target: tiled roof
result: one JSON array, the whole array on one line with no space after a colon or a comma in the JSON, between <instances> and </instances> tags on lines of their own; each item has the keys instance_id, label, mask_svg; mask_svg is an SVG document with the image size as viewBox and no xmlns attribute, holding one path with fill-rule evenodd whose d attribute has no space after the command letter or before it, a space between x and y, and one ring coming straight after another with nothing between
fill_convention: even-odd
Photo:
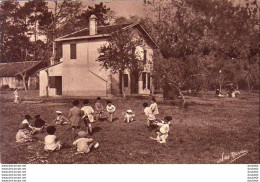
<instances>
[{"instance_id":1,"label":"tiled roof","mask_svg":"<svg viewBox=\"0 0 260 182\"><path fill-rule=\"evenodd\" d=\"M119 29L129 26L131 24L120 24L122 25L117 25L103 26L97 27L97 32L96 36L97 35L109 34ZM74 37L89 36L89 30L90 29L86 28L84 29L83 29L79 31L72 33L68 35L66 35L60 38L70 38Z\"/></svg>"},{"instance_id":2,"label":"tiled roof","mask_svg":"<svg viewBox=\"0 0 260 182\"><path fill-rule=\"evenodd\" d=\"M21 73L34 67L40 63L40 61L26 61L24 62L20 62L4 63L0 63L0 77L13 77L20 73Z\"/></svg>"}]
</instances>

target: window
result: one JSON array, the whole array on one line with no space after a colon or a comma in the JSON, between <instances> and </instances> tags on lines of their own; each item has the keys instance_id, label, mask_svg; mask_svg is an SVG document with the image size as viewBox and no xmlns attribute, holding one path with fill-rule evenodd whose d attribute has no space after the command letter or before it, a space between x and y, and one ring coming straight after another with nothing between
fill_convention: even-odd
<instances>
[{"instance_id":1,"label":"window","mask_svg":"<svg viewBox=\"0 0 260 182\"><path fill-rule=\"evenodd\" d=\"M72 59L76 59L76 44L70 44L70 58Z\"/></svg>"},{"instance_id":2,"label":"window","mask_svg":"<svg viewBox=\"0 0 260 182\"><path fill-rule=\"evenodd\" d=\"M147 60L147 50L144 50L144 64L146 64Z\"/></svg>"},{"instance_id":3,"label":"window","mask_svg":"<svg viewBox=\"0 0 260 182\"><path fill-rule=\"evenodd\" d=\"M148 80L148 89L152 88L150 87L151 85L151 78L150 73L147 74Z\"/></svg>"},{"instance_id":4,"label":"window","mask_svg":"<svg viewBox=\"0 0 260 182\"><path fill-rule=\"evenodd\" d=\"M123 74L124 87L128 87L128 74Z\"/></svg>"},{"instance_id":5,"label":"window","mask_svg":"<svg viewBox=\"0 0 260 182\"><path fill-rule=\"evenodd\" d=\"M146 87L146 72L143 72L142 74L143 88L144 90Z\"/></svg>"}]
</instances>

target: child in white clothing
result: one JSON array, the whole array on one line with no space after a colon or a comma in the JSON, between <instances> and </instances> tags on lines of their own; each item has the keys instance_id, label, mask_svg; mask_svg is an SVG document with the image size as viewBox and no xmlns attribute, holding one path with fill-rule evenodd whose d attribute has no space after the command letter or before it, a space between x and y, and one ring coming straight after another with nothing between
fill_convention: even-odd
<instances>
[{"instance_id":1,"label":"child in white clothing","mask_svg":"<svg viewBox=\"0 0 260 182\"><path fill-rule=\"evenodd\" d=\"M18 89L16 88L15 87L14 94L14 103L19 103Z\"/></svg>"},{"instance_id":2,"label":"child in white clothing","mask_svg":"<svg viewBox=\"0 0 260 182\"><path fill-rule=\"evenodd\" d=\"M79 138L73 142L73 145L77 147L77 151L76 154L84 153L86 153L84 154L89 153L92 148L96 148L100 145L96 142L93 142L95 141L91 138L85 138L87 137L87 133L85 131L81 131L77 133Z\"/></svg>"},{"instance_id":3,"label":"child in white clothing","mask_svg":"<svg viewBox=\"0 0 260 182\"><path fill-rule=\"evenodd\" d=\"M48 126L46 129L46 130L48 134L45 138L44 141L45 145L44 149L45 151L49 151L60 150L61 146L62 146L61 143L54 134L56 130L55 126Z\"/></svg>"},{"instance_id":4,"label":"child in white clothing","mask_svg":"<svg viewBox=\"0 0 260 182\"><path fill-rule=\"evenodd\" d=\"M53 122L54 124L59 125L65 125L69 123L69 120L64 116L63 115L61 111L56 111L57 116L55 120Z\"/></svg>"},{"instance_id":5,"label":"child in white clothing","mask_svg":"<svg viewBox=\"0 0 260 182\"><path fill-rule=\"evenodd\" d=\"M134 121L135 114L134 114L132 110L127 110L124 114L124 122L129 123L133 121Z\"/></svg>"},{"instance_id":6,"label":"child in white clothing","mask_svg":"<svg viewBox=\"0 0 260 182\"><path fill-rule=\"evenodd\" d=\"M28 126L29 128L27 129L31 130L31 134L36 134L39 130L40 132L41 128L38 128L31 126L30 122L32 119L33 118L29 115L25 115L25 117L23 121L22 120L22 124L28 124Z\"/></svg>"},{"instance_id":7,"label":"child in white clothing","mask_svg":"<svg viewBox=\"0 0 260 182\"><path fill-rule=\"evenodd\" d=\"M82 118L83 118L83 121L87 129L87 132L89 132L89 134L92 134L92 124L94 121L94 115L93 117L94 112L93 108L89 105L89 100L84 100L83 102L84 106L81 109L81 110L83 113L84 114Z\"/></svg>"},{"instance_id":8,"label":"child in white clothing","mask_svg":"<svg viewBox=\"0 0 260 182\"><path fill-rule=\"evenodd\" d=\"M116 108L114 105L113 106L111 101L107 101L107 106L106 107L107 111L109 114L109 119L111 123L113 120L113 115L116 109Z\"/></svg>"},{"instance_id":9,"label":"child in white clothing","mask_svg":"<svg viewBox=\"0 0 260 182\"><path fill-rule=\"evenodd\" d=\"M19 130L16 135L16 142L19 143L24 143L33 141L31 133L29 129L29 125L27 123L23 123L25 124L21 124L19 127Z\"/></svg>"},{"instance_id":10,"label":"child in white clothing","mask_svg":"<svg viewBox=\"0 0 260 182\"><path fill-rule=\"evenodd\" d=\"M101 102L101 98L99 97L97 97L95 104L96 113L98 116L97 115L97 120L100 120L102 117L103 110L103 106Z\"/></svg>"},{"instance_id":11,"label":"child in white clothing","mask_svg":"<svg viewBox=\"0 0 260 182\"><path fill-rule=\"evenodd\" d=\"M152 138L150 139L153 139L160 143L166 143L166 139L168 138L168 135L170 128L169 129L170 122L172 119L172 117L171 116L167 116L163 118L165 119L160 121L162 122L157 122L157 125L160 127L159 130L156 131L157 137L155 138L150 137Z\"/></svg>"},{"instance_id":12,"label":"child in white clothing","mask_svg":"<svg viewBox=\"0 0 260 182\"><path fill-rule=\"evenodd\" d=\"M151 124L154 123L156 118L155 117L153 113L152 112L151 108L149 106L148 108L148 103L143 103L144 111L145 114L147 118L147 126L150 130L151 128Z\"/></svg>"}]
</instances>

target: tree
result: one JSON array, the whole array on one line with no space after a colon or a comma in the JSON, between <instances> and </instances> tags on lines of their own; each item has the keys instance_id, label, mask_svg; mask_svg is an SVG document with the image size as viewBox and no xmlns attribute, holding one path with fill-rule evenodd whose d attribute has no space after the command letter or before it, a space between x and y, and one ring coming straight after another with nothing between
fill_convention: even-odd
<instances>
[{"instance_id":1,"label":"tree","mask_svg":"<svg viewBox=\"0 0 260 182\"><path fill-rule=\"evenodd\" d=\"M1 32L0 30L1 38L1 62L5 62L18 61L22 58L26 57L28 54L27 46L29 43L29 39L26 35L25 32L27 31L27 27L23 24L21 19L19 15L19 9L20 7L18 2L14 1L4 1L0 3L0 14Z\"/></svg>"},{"instance_id":2,"label":"tree","mask_svg":"<svg viewBox=\"0 0 260 182\"><path fill-rule=\"evenodd\" d=\"M126 70L129 70L131 76L135 71L140 72L143 68L143 63L140 57L141 52L137 50L137 47L142 45L143 42L129 30L123 30L121 29L117 31L113 33L112 33L108 40L108 43L101 46L99 50L100 55L99 56L97 60L105 69L109 69L113 73L121 73ZM123 95L125 96L124 90L122 88Z\"/></svg>"},{"instance_id":3,"label":"tree","mask_svg":"<svg viewBox=\"0 0 260 182\"><path fill-rule=\"evenodd\" d=\"M64 25L72 20L74 20L77 15L79 15L82 10L82 6L81 2L77 1L71 1L67 0L61 1L55 0L51 2L49 2L49 4L48 11L45 11L43 15L40 18L39 24L39 28L42 33L47 36L47 43L50 44L56 38L64 34L64 30L66 32L63 27Z\"/></svg>"},{"instance_id":4,"label":"tree","mask_svg":"<svg viewBox=\"0 0 260 182\"><path fill-rule=\"evenodd\" d=\"M94 14L97 18L97 24L98 26L102 26L109 25L111 16L110 18L108 15L109 11L110 13L110 8L107 8L101 1L99 4L95 4L93 8L93 6L88 6L87 10L84 10L77 18L80 22L79 21L81 27L84 26L84 28L89 25L89 20L90 16Z\"/></svg>"},{"instance_id":5,"label":"tree","mask_svg":"<svg viewBox=\"0 0 260 182\"><path fill-rule=\"evenodd\" d=\"M153 13L155 18L150 19L149 23L146 23L147 28L158 43L164 58L158 60L170 65L174 71L171 74L179 74L178 79L181 82L174 82L176 88L183 83L190 84L190 81L184 81L188 78L194 78L194 75L208 75L204 78L213 78L209 75L217 75L221 69L223 78L227 78L234 82L242 72L239 68L247 68L247 80L254 80L255 76L253 76L252 66L248 65L249 61L253 63L253 65L257 64L257 53L256 49L258 40L256 26L257 22L255 17L256 11L240 5L236 6L229 1L223 0L222 1L214 0L205 1L199 0L193 0L187 1L183 0L171 1L155 1L149 6L152 10L148 13ZM182 68L182 71L176 71L174 67L177 65ZM176 65L166 60L176 61ZM249 85L253 81L248 81ZM256 10L259 8L255 6ZM183 61L185 64L181 65ZM166 71L164 74L168 74Z\"/></svg>"}]
</instances>

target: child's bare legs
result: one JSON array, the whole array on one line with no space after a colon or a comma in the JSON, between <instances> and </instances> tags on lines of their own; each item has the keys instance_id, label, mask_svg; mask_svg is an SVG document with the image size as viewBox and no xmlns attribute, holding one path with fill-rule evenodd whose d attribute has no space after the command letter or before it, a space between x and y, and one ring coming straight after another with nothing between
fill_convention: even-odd
<instances>
[{"instance_id":1,"label":"child's bare legs","mask_svg":"<svg viewBox=\"0 0 260 182\"><path fill-rule=\"evenodd\" d=\"M150 127L151 122L149 121L151 120L147 119L147 127Z\"/></svg>"},{"instance_id":2,"label":"child's bare legs","mask_svg":"<svg viewBox=\"0 0 260 182\"><path fill-rule=\"evenodd\" d=\"M72 128L72 140L74 140L76 132L76 127L74 125Z\"/></svg>"},{"instance_id":3,"label":"child's bare legs","mask_svg":"<svg viewBox=\"0 0 260 182\"><path fill-rule=\"evenodd\" d=\"M101 111L98 115L98 119L99 121L102 117L102 115Z\"/></svg>"},{"instance_id":4,"label":"child's bare legs","mask_svg":"<svg viewBox=\"0 0 260 182\"><path fill-rule=\"evenodd\" d=\"M56 144L56 150L60 150L60 149L62 146L61 142L59 140Z\"/></svg>"},{"instance_id":5,"label":"child's bare legs","mask_svg":"<svg viewBox=\"0 0 260 182\"><path fill-rule=\"evenodd\" d=\"M113 120L113 113L110 113L110 122L114 121Z\"/></svg>"},{"instance_id":6,"label":"child's bare legs","mask_svg":"<svg viewBox=\"0 0 260 182\"><path fill-rule=\"evenodd\" d=\"M128 123L130 122L130 120L129 116L126 116L125 118L125 122Z\"/></svg>"},{"instance_id":7,"label":"child's bare legs","mask_svg":"<svg viewBox=\"0 0 260 182\"><path fill-rule=\"evenodd\" d=\"M92 133L92 124L90 123L88 123L88 130L91 135Z\"/></svg>"}]
</instances>

